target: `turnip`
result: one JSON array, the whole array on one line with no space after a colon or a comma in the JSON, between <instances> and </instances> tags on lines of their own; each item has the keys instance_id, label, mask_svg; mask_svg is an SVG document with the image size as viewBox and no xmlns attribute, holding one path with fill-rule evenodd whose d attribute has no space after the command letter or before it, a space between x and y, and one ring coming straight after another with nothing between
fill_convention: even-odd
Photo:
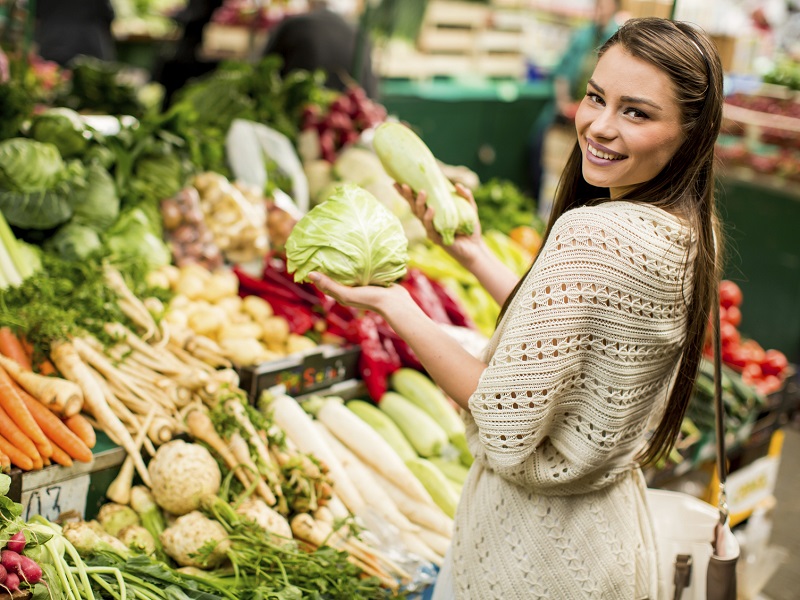
<instances>
[{"instance_id":1,"label":"turnip","mask_svg":"<svg viewBox=\"0 0 800 600\"><path fill-rule=\"evenodd\" d=\"M42 569L36 562L28 557L23 555L20 559L19 577L26 582L31 585L38 583L41 579L42 575Z\"/></svg>"},{"instance_id":2,"label":"turnip","mask_svg":"<svg viewBox=\"0 0 800 600\"><path fill-rule=\"evenodd\" d=\"M21 553L24 549L26 544L26 540L23 532L19 531L11 537L8 541L6 545L6 549L10 550L17 553Z\"/></svg>"}]
</instances>

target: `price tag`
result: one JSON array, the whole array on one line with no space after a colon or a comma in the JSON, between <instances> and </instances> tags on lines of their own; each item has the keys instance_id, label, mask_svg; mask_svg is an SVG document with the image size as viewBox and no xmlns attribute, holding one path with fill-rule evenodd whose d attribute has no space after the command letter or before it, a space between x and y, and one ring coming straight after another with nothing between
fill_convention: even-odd
<instances>
[{"instance_id":1,"label":"price tag","mask_svg":"<svg viewBox=\"0 0 800 600\"><path fill-rule=\"evenodd\" d=\"M46 485L30 490L24 491L21 496L21 503L23 507L23 517L26 521L32 516L38 514L51 521L57 520L61 514L73 511L83 517L85 513L88 492L90 484L90 474L86 473L63 481Z\"/></svg>"}]
</instances>

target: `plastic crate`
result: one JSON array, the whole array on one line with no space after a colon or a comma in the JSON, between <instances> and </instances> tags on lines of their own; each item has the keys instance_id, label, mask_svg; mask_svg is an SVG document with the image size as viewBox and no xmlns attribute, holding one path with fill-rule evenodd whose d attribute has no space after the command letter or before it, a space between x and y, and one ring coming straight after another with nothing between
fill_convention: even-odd
<instances>
[{"instance_id":1,"label":"plastic crate","mask_svg":"<svg viewBox=\"0 0 800 600\"><path fill-rule=\"evenodd\" d=\"M262 391L278 385L284 386L288 395L295 396L306 394L325 389L341 382L353 379L358 376L358 367L361 351L359 346L342 347L328 346L321 346L311 353L287 357L280 360L263 363L258 365L239 368L240 388L245 391L252 403L256 403Z\"/></svg>"}]
</instances>

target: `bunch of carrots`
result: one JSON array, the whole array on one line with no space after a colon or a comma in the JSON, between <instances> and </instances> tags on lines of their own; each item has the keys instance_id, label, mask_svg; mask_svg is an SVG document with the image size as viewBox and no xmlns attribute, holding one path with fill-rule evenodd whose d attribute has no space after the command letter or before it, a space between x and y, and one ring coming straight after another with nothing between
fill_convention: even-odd
<instances>
[{"instance_id":1,"label":"bunch of carrots","mask_svg":"<svg viewBox=\"0 0 800 600\"><path fill-rule=\"evenodd\" d=\"M80 413L83 403L83 393L80 387L65 379L55 376L55 369L49 360L38 366L38 373L33 371L31 348L8 327L1 327L0 332L0 467L5 471L12 465L24 470L36 470L53 463L71 467L73 461L92 462L92 448L96 442L95 432L88 420Z\"/></svg>"}]
</instances>

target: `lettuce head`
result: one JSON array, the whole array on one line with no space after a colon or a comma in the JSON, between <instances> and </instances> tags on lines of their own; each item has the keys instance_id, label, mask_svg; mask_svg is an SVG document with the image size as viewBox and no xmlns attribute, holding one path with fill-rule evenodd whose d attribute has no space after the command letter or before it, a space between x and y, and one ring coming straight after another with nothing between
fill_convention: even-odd
<instances>
[{"instance_id":1,"label":"lettuce head","mask_svg":"<svg viewBox=\"0 0 800 600\"><path fill-rule=\"evenodd\" d=\"M308 281L308 273L318 271L345 285L355 286L368 285L389 285L405 274L408 257L407 249L408 243L399 219L367 191L354 184L344 184L336 188L327 200L311 209L294 227L286 243L287 268L297 282Z\"/></svg>"}]
</instances>

